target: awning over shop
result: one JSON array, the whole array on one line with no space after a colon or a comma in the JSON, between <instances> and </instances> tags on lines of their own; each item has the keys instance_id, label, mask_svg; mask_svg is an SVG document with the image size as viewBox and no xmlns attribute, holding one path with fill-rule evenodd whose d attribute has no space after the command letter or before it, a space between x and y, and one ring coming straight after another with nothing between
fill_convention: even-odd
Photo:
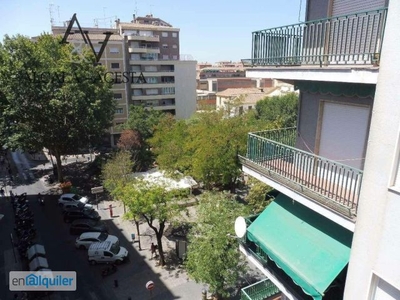
<instances>
[{"instance_id":1,"label":"awning over shop","mask_svg":"<svg viewBox=\"0 0 400 300\"><path fill-rule=\"evenodd\" d=\"M352 238L353 233L280 193L276 198L247 229L247 236L249 240L255 243L288 275L292 278L294 282L302 288L304 292L317 300L322 298L324 292L348 263Z\"/></svg>"}]
</instances>

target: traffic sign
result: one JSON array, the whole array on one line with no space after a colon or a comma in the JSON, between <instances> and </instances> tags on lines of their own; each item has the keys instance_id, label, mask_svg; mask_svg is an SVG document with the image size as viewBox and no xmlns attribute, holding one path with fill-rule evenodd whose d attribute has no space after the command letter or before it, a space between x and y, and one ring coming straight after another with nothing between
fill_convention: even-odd
<instances>
[{"instance_id":1,"label":"traffic sign","mask_svg":"<svg viewBox=\"0 0 400 300\"><path fill-rule=\"evenodd\" d=\"M155 286L153 281L148 281L146 284L146 289L150 291L154 289Z\"/></svg>"},{"instance_id":2,"label":"traffic sign","mask_svg":"<svg viewBox=\"0 0 400 300\"><path fill-rule=\"evenodd\" d=\"M103 186L98 186L100 187L95 187L91 189L91 193L93 194L102 193L104 190Z\"/></svg>"}]
</instances>

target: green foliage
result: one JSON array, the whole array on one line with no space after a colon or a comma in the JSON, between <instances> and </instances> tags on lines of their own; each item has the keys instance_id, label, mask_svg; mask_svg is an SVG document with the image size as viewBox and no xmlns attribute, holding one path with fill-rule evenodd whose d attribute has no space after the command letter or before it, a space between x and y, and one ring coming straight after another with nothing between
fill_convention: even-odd
<instances>
[{"instance_id":1,"label":"green foliage","mask_svg":"<svg viewBox=\"0 0 400 300\"><path fill-rule=\"evenodd\" d=\"M188 197L188 191L183 189L170 189L161 184L150 182L140 178L135 178L125 184L119 184L115 190L114 194L128 207L128 214L134 218L143 217L156 234L160 258L160 264L163 265L165 263L161 239L164 233L165 226L167 222L175 218L185 207L178 202ZM153 224L156 219L158 224L158 225Z\"/></svg>"},{"instance_id":2,"label":"green foliage","mask_svg":"<svg viewBox=\"0 0 400 300\"><path fill-rule=\"evenodd\" d=\"M115 196L116 191L117 187L125 186L128 180L128 175L132 173L132 169L134 164L132 160L131 161L131 156L130 152L126 151L117 151L115 155L102 166L102 177L103 185L111 194Z\"/></svg>"},{"instance_id":3,"label":"green foliage","mask_svg":"<svg viewBox=\"0 0 400 300\"><path fill-rule=\"evenodd\" d=\"M127 130L132 130L138 132L138 136L139 140L138 142L139 148L135 150L135 158L137 159L137 163L135 167L135 171L145 171L152 165L154 161L154 157L152 152L148 143L148 139L152 138L156 127L166 116L163 112L151 109L147 109L142 106L133 106L133 104L130 108L128 120L123 128Z\"/></svg>"},{"instance_id":4,"label":"green foliage","mask_svg":"<svg viewBox=\"0 0 400 300\"><path fill-rule=\"evenodd\" d=\"M239 277L245 273L245 263L238 249L238 242L234 235L234 225L235 219L239 216L245 216L249 214L248 208L237 202L226 194L222 193L206 193L201 197L197 212L198 219L190 231L189 238L189 243L186 261L186 268L190 276L197 282L201 282L210 285L210 289L218 295L227 296L226 292L227 288L234 285L237 281Z\"/></svg>"},{"instance_id":5,"label":"green foliage","mask_svg":"<svg viewBox=\"0 0 400 300\"><path fill-rule=\"evenodd\" d=\"M296 122L297 118L299 97L296 93L290 93L282 96L278 96L268 97L262 100L257 102L255 108L257 113L256 116L258 119L266 121L267 123L274 124L276 128L283 128L296 126Z\"/></svg>"},{"instance_id":6,"label":"green foliage","mask_svg":"<svg viewBox=\"0 0 400 300\"><path fill-rule=\"evenodd\" d=\"M224 112L220 111L209 111L195 114L190 120L184 121L176 121L172 119L163 120L156 128L153 138L149 141L152 148L157 157L156 161L161 168L167 170L178 170L193 177L197 180L203 182L207 188L217 187L227 189L232 188L235 184L237 178L241 171L239 162L237 158L237 154L244 154L247 146L247 133L258 128L259 121L255 120L252 114L246 114L230 118L224 117Z\"/></svg>"},{"instance_id":7,"label":"green foliage","mask_svg":"<svg viewBox=\"0 0 400 300\"><path fill-rule=\"evenodd\" d=\"M270 199L266 199L266 194L274 189L260 181L253 178L250 178L248 184L250 188L249 192L246 198L246 200L251 208L252 209L252 213L256 214L262 212L271 201Z\"/></svg>"},{"instance_id":8,"label":"green foliage","mask_svg":"<svg viewBox=\"0 0 400 300\"><path fill-rule=\"evenodd\" d=\"M59 173L59 179L62 180L60 155L73 152L80 148L86 147L99 141L110 126L114 115L115 103L110 89L112 84L104 80L105 69L101 66L94 66L94 55L89 51L84 51L80 54L74 53L71 45L60 45L60 38L56 38L49 35L41 35L36 42L22 36L11 37L5 36L4 43L0 45L0 112L0 144L4 144L11 148L19 148L28 150L40 150L45 146L56 156Z\"/></svg>"}]
</instances>

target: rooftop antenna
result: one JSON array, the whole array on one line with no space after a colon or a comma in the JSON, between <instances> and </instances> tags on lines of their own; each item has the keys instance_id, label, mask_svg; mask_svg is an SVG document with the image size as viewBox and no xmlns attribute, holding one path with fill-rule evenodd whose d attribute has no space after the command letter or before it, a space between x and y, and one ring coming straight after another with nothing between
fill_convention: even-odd
<instances>
[{"instance_id":1,"label":"rooftop antenna","mask_svg":"<svg viewBox=\"0 0 400 300\"><path fill-rule=\"evenodd\" d=\"M51 26L54 26L53 9L54 5L53 3L50 3L49 6L50 20Z\"/></svg>"}]
</instances>

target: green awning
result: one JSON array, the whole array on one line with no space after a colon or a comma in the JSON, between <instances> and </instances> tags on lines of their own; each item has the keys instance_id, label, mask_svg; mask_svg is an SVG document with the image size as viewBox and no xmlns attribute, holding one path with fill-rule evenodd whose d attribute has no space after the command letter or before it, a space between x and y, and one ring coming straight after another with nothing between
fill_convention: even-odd
<instances>
[{"instance_id":1,"label":"green awning","mask_svg":"<svg viewBox=\"0 0 400 300\"><path fill-rule=\"evenodd\" d=\"M344 268L348 264L353 233L349 231L319 214L296 202L281 193L260 215L247 229L247 238L258 245L286 274L292 278L294 282L302 288L304 292L317 300L321 299L326 289Z\"/></svg>"}]
</instances>

